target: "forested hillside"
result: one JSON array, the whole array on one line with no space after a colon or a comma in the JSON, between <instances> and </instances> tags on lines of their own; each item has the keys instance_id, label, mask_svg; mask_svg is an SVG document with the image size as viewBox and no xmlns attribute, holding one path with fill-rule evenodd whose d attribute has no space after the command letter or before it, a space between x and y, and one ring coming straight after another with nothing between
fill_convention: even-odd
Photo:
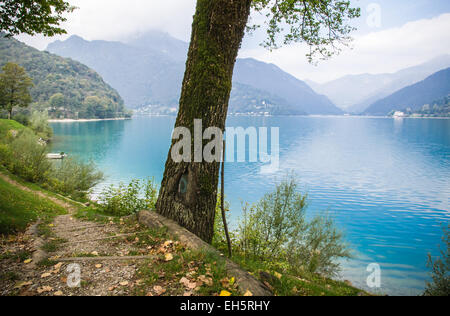
<instances>
[{"instance_id":1,"label":"forested hillside","mask_svg":"<svg viewBox=\"0 0 450 316\"><path fill-rule=\"evenodd\" d=\"M81 63L32 48L14 39L0 36L0 68L9 62L16 63L25 68L28 74L33 80L34 85L31 90L34 106L43 109L48 109L51 118L111 118L127 116L127 111L124 106L124 102L118 92L105 83L99 74Z\"/></svg>"}]
</instances>

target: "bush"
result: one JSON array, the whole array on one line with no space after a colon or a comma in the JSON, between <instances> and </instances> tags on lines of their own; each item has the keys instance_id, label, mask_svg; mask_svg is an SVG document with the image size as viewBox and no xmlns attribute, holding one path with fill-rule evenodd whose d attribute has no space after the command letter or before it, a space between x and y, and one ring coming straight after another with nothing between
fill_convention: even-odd
<instances>
[{"instance_id":1,"label":"bush","mask_svg":"<svg viewBox=\"0 0 450 316\"><path fill-rule=\"evenodd\" d=\"M104 179L103 173L97 171L96 167L92 162L88 163L84 163L73 158L65 159L59 163L56 163L53 167L50 173L50 180L47 185L53 190L62 194L71 196L76 199L84 199L89 190Z\"/></svg>"},{"instance_id":2,"label":"bush","mask_svg":"<svg viewBox=\"0 0 450 316\"><path fill-rule=\"evenodd\" d=\"M303 239L292 239L289 245L288 258L289 265L294 273L300 275L305 272L312 273L318 273L330 277L335 277L340 270L340 266L336 259L350 257L350 252L347 248L347 246L343 241L343 235L336 227L332 218L327 215L316 217L308 224L304 234L297 236Z\"/></svg>"},{"instance_id":3,"label":"bush","mask_svg":"<svg viewBox=\"0 0 450 316\"><path fill-rule=\"evenodd\" d=\"M435 260L429 255L428 265L431 269L432 282L428 283L424 295L427 296L441 296L446 297L450 295L450 255L449 257L450 249L450 226L447 226L444 230L444 235L443 240L446 245L446 250L441 250L441 257Z\"/></svg>"},{"instance_id":4,"label":"bush","mask_svg":"<svg viewBox=\"0 0 450 316\"><path fill-rule=\"evenodd\" d=\"M239 260L243 259L243 264L249 266L256 266L263 269L276 270L288 272L294 275L301 275L315 273L330 277L334 276L341 270L337 259L348 258L350 254L343 240L343 236L336 228L333 220L328 216L318 216L310 222L306 221L307 196L296 192L297 186L295 179L291 178L277 185L273 193L267 194L256 204L251 206L247 204L243 206L243 217L240 221L238 230L231 234L233 241L233 252ZM221 217L216 216L216 231L218 236L214 236L214 245L221 250L226 249L222 230Z\"/></svg>"},{"instance_id":5,"label":"bush","mask_svg":"<svg viewBox=\"0 0 450 316\"><path fill-rule=\"evenodd\" d=\"M148 209L154 209L156 204L157 196L157 187L154 183L154 179L148 179L145 181L133 180L127 185L120 183L118 187L112 185L103 191L100 196L100 203L102 211L107 214L115 216L126 216L134 214L141 210Z\"/></svg>"},{"instance_id":6,"label":"bush","mask_svg":"<svg viewBox=\"0 0 450 316\"><path fill-rule=\"evenodd\" d=\"M46 148L45 144L39 142L36 136L30 130L24 130L9 144L10 152L10 160L6 162L6 167L13 173L28 181L40 183L45 181L51 168L51 164L46 157Z\"/></svg>"},{"instance_id":7,"label":"bush","mask_svg":"<svg viewBox=\"0 0 450 316\"><path fill-rule=\"evenodd\" d=\"M28 124L33 131L39 136L46 140L50 139L53 135L53 131L48 122L48 115L45 111L39 112L41 111L33 111L32 115L31 116L29 124Z\"/></svg>"}]
</instances>

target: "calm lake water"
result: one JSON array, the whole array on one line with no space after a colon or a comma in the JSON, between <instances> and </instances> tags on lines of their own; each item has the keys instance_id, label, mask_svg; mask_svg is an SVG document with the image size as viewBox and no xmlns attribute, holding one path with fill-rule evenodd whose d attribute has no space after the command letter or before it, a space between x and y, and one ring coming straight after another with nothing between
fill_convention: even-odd
<instances>
[{"instance_id":1,"label":"calm lake water","mask_svg":"<svg viewBox=\"0 0 450 316\"><path fill-rule=\"evenodd\" d=\"M231 205L234 222L241 212L241 201L255 203L289 172L294 171L299 177L301 190L309 195L309 217L327 211L335 217L340 228L345 231L347 240L353 250L354 258L344 264L343 278L358 286L366 288L367 266L371 263L378 263L382 270L382 287L376 291L380 293L408 295L421 293L428 279L427 254L438 255L438 246L441 242L443 224L449 224L450 176L450 120L335 117L230 117L226 124L231 127L280 127L280 170L272 173L261 172L262 163L226 163L226 196ZM96 188L96 193L106 185L136 178L154 177L160 184L170 143L171 134L175 119L168 117L139 117L129 121L112 121L77 123L54 123L55 139L52 152L64 152L95 161L107 176L107 180Z\"/></svg>"}]
</instances>

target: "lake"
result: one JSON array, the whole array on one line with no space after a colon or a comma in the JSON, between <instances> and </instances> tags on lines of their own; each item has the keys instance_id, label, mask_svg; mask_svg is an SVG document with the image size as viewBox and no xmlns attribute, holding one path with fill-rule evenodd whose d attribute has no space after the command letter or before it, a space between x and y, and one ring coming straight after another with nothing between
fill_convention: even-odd
<instances>
[{"instance_id":1,"label":"lake","mask_svg":"<svg viewBox=\"0 0 450 316\"><path fill-rule=\"evenodd\" d=\"M269 173L261 171L262 163L226 163L226 196L231 206L233 224L240 215L242 201L255 203L290 172L294 172L298 177L301 191L309 195L308 216L327 212L334 216L340 228L345 232L347 241L353 250L354 258L343 264L342 278L350 281L356 286L367 288L366 281L369 275L366 269L370 263L380 264L382 271L382 287L373 291L386 294L413 295L421 293L429 277L426 265L428 253L439 255L438 246L441 242L442 224L449 224L450 176L450 120L428 119L403 119L348 117L230 117L227 122L228 127L280 127L280 170ZM175 118L167 117L137 117L128 121L105 121L95 122L51 123L56 136L51 151L63 152L86 159L92 159L107 176L106 181L94 189L96 194L107 185L136 178L154 177L159 184L162 177Z\"/></svg>"}]
</instances>

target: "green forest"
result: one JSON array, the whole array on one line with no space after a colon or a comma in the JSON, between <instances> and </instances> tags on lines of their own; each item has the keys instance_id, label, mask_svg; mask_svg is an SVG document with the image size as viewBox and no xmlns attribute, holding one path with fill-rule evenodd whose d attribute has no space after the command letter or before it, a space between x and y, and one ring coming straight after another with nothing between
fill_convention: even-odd
<instances>
[{"instance_id":1,"label":"green forest","mask_svg":"<svg viewBox=\"0 0 450 316\"><path fill-rule=\"evenodd\" d=\"M31 109L21 110L16 109L16 114L20 114L24 111L29 113L34 109L42 111L47 110L50 118L55 119L100 119L124 117L129 117L130 113L125 107L121 96L112 88L94 71L81 63L32 48L14 39L1 36L0 41L0 68L9 62L15 63L25 68L27 74L33 79L33 85L31 89L32 103Z\"/></svg>"}]
</instances>

